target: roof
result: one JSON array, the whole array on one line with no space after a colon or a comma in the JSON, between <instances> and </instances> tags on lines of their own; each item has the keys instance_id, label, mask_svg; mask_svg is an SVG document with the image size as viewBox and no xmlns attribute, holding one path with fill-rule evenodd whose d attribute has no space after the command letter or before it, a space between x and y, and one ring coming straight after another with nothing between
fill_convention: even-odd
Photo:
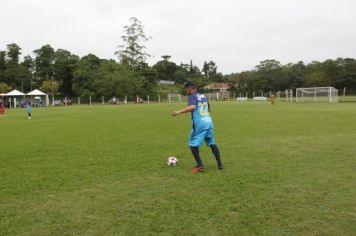
<instances>
[{"instance_id":1,"label":"roof","mask_svg":"<svg viewBox=\"0 0 356 236\"><path fill-rule=\"evenodd\" d=\"M44 96L48 95L43 92L37 89L36 89L32 91L26 94L26 95L31 96Z\"/></svg>"},{"instance_id":2,"label":"roof","mask_svg":"<svg viewBox=\"0 0 356 236\"><path fill-rule=\"evenodd\" d=\"M215 82L216 83L211 83L204 87L208 89L221 90L228 90L231 86L230 87L229 83Z\"/></svg>"},{"instance_id":3,"label":"roof","mask_svg":"<svg viewBox=\"0 0 356 236\"><path fill-rule=\"evenodd\" d=\"M25 94L15 89L16 90L13 90L6 94L5 96L24 96Z\"/></svg>"},{"instance_id":4,"label":"roof","mask_svg":"<svg viewBox=\"0 0 356 236\"><path fill-rule=\"evenodd\" d=\"M159 80L157 83L160 85L173 85L176 83L174 81L164 80Z\"/></svg>"}]
</instances>

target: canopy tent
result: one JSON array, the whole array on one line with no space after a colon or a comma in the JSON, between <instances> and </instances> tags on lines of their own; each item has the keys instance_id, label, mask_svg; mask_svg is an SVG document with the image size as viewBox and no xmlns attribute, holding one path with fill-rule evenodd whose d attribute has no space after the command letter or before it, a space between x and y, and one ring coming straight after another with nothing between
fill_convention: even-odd
<instances>
[{"instance_id":1,"label":"canopy tent","mask_svg":"<svg viewBox=\"0 0 356 236\"><path fill-rule=\"evenodd\" d=\"M26 94L28 96L46 96L47 94L37 89L34 90Z\"/></svg>"},{"instance_id":2,"label":"canopy tent","mask_svg":"<svg viewBox=\"0 0 356 236\"><path fill-rule=\"evenodd\" d=\"M25 94L15 89L16 90L13 90L7 93L5 96L12 97L20 96L24 96Z\"/></svg>"},{"instance_id":3,"label":"canopy tent","mask_svg":"<svg viewBox=\"0 0 356 236\"><path fill-rule=\"evenodd\" d=\"M23 96L23 98L25 94L15 89L16 90L13 90L4 95L4 96L9 97L9 104L11 109L12 104L11 97L13 97L13 105L15 109L17 106L17 102L16 97Z\"/></svg>"},{"instance_id":4,"label":"canopy tent","mask_svg":"<svg viewBox=\"0 0 356 236\"><path fill-rule=\"evenodd\" d=\"M26 96L36 96L35 99L38 99L38 97L43 96L45 96L46 102L46 106L49 106L49 98L47 94L37 89L34 90L26 94Z\"/></svg>"}]
</instances>

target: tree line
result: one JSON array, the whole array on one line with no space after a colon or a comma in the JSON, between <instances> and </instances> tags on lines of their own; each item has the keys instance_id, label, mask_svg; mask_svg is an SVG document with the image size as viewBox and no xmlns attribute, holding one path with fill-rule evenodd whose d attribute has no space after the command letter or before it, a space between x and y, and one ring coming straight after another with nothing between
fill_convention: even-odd
<instances>
[{"instance_id":1,"label":"tree line","mask_svg":"<svg viewBox=\"0 0 356 236\"><path fill-rule=\"evenodd\" d=\"M331 86L340 89L356 90L356 60L352 58L338 58L334 60L330 59L326 60L323 62L314 61L306 65L303 61L296 63L290 63L283 66L278 60L264 60L252 70L226 76L232 85L234 90L242 92L263 91L282 91L286 89L294 89L301 87L326 87Z\"/></svg>"},{"instance_id":2,"label":"tree line","mask_svg":"<svg viewBox=\"0 0 356 236\"><path fill-rule=\"evenodd\" d=\"M200 67L191 62L178 64L170 61L171 55L163 55L159 61L150 67L145 60L150 56L146 51L145 43L152 38L145 34L143 24L136 18L131 18L129 26L125 26L122 38L123 43L114 54L118 57L118 61L111 59L102 59L93 54L80 57L64 49L54 49L49 43L33 51L34 56L26 55L21 59L21 47L14 43L8 44L5 50L0 51L0 92L6 92L15 88L24 91L28 91L38 88L52 95L58 94L68 97L79 96L84 98L93 97L119 97L128 96L129 100L138 95L149 95L154 96L163 91L161 86L157 85L158 80L166 80L173 81L179 85L187 81L194 81L203 90L204 86L212 82L225 82L230 84L230 90L236 92L269 91L275 91L287 89L294 89L299 87L332 86L341 89L345 88L356 90L356 60L351 58L339 58L334 60L330 59L323 62L314 61L308 64L301 61L297 63L291 63L283 65L277 60L264 60L252 70L224 75L218 72L218 68L215 62L207 61ZM165 91L177 92L178 86L168 86Z\"/></svg>"}]
</instances>

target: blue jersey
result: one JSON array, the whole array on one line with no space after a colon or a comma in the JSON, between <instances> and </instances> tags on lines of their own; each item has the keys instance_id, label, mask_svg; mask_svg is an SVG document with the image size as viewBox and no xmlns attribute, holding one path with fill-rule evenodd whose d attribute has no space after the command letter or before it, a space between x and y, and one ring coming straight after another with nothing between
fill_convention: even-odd
<instances>
[{"instance_id":1,"label":"blue jersey","mask_svg":"<svg viewBox=\"0 0 356 236\"><path fill-rule=\"evenodd\" d=\"M213 128L213 123L211 118L210 115L209 105L206 97L202 94L196 93L194 93L189 96L188 103L188 105L195 105L197 109L195 109L191 112L193 129L196 130L203 130Z\"/></svg>"},{"instance_id":2,"label":"blue jersey","mask_svg":"<svg viewBox=\"0 0 356 236\"><path fill-rule=\"evenodd\" d=\"M31 104L30 103L26 103L26 109L29 114L31 111Z\"/></svg>"}]
</instances>

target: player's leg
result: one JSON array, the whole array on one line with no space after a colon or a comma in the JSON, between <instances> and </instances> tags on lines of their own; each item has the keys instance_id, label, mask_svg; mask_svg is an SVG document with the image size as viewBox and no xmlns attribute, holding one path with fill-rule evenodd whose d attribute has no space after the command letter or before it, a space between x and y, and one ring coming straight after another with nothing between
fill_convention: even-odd
<instances>
[{"instance_id":1,"label":"player's leg","mask_svg":"<svg viewBox=\"0 0 356 236\"><path fill-rule=\"evenodd\" d=\"M211 148L212 152L214 155L219 169L224 169L223 163L222 162L220 153L219 149L216 144L215 141L214 136L214 132L212 127L211 130L210 128L206 134L205 141L207 145Z\"/></svg>"},{"instance_id":2,"label":"player's leg","mask_svg":"<svg viewBox=\"0 0 356 236\"><path fill-rule=\"evenodd\" d=\"M192 169L192 172L197 172L204 171L204 165L200 156L199 149L199 148L201 145L204 138L204 133L199 133L195 131L192 128L190 135L189 142L189 146L193 155L194 158L197 164L196 168Z\"/></svg>"},{"instance_id":3,"label":"player's leg","mask_svg":"<svg viewBox=\"0 0 356 236\"><path fill-rule=\"evenodd\" d=\"M219 149L216 144L212 144L214 145L210 145L212 152L213 153L215 157L217 162L218 168L222 170L223 168L224 170L224 168L221 158Z\"/></svg>"},{"instance_id":4,"label":"player's leg","mask_svg":"<svg viewBox=\"0 0 356 236\"><path fill-rule=\"evenodd\" d=\"M193 147L191 146L190 148L194 158L197 164L197 167L202 167L204 166L202 160L200 156L199 149L198 147Z\"/></svg>"}]
</instances>

